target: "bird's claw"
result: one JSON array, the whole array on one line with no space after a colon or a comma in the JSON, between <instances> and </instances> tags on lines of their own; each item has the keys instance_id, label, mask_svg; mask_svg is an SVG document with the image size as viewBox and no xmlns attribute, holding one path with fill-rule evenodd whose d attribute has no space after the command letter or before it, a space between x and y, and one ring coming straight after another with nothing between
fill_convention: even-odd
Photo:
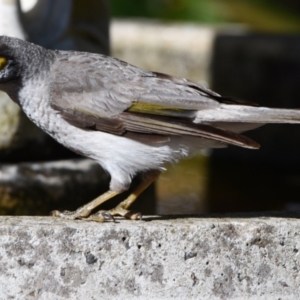
<instances>
[{"instance_id":1,"label":"bird's claw","mask_svg":"<svg viewBox=\"0 0 300 300\"><path fill-rule=\"evenodd\" d=\"M140 212L129 211L123 216L127 219L136 220L142 220L142 214Z\"/></svg>"},{"instance_id":2,"label":"bird's claw","mask_svg":"<svg viewBox=\"0 0 300 300\"><path fill-rule=\"evenodd\" d=\"M116 223L115 216L120 216L126 218L124 219L137 220L142 220L142 214L139 212L134 212L118 207L115 208L107 211L100 211L88 217L87 220L90 220L99 222L112 221L115 223Z\"/></svg>"},{"instance_id":3,"label":"bird's claw","mask_svg":"<svg viewBox=\"0 0 300 300\"><path fill-rule=\"evenodd\" d=\"M86 210L78 209L75 211L70 211L66 210L62 211L55 210L50 212L50 216L64 218L62 219L74 220L79 219L83 219L89 216L90 212L91 211Z\"/></svg>"},{"instance_id":4,"label":"bird's claw","mask_svg":"<svg viewBox=\"0 0 300 300\"><path fill-rule=\"evenodd\" d=\"M116 223L115 218L107 211L103 211L96 213L89 216L90 217L85 218L85 220L89 221L93 221L97 222L102 223L106 221L114 221L112 222Z\"/></svg>"},{"instance_id":5,"label":"bird's claw","mask_svg":"<svg viewBox=\"0 0 300 300\"><path fill-rule=\"evenodd\" d=\"M76 217L74 213L75 212L64 210L66 211L62 211L54 210L50 212L50 216L63 218L64 219L68 219L72 220L76 219Z\"/></svg>"}]
</instances>

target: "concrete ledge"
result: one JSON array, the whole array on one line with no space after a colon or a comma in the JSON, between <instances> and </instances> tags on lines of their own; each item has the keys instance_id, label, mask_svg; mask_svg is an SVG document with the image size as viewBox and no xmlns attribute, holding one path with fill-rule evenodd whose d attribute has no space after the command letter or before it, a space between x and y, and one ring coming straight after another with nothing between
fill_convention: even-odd
<instances>
[{"instance_id":1,"label":"concrete ledge","mask_svg":"<svg viewBox=\"0 0 300 300\"><path fill-rule=\"evenodd\" d=\"M205 218L201 217L168 219L159 217L146 217L144 221L129 221L123 220L117 223L108 223L100 224L82 221L66 221L45 217L0 217L0 299L130 299L134 298L151 299L300 299L299 259L300 241L300 221L296 218L266 217Z\"/></svg>"}]
</instances>

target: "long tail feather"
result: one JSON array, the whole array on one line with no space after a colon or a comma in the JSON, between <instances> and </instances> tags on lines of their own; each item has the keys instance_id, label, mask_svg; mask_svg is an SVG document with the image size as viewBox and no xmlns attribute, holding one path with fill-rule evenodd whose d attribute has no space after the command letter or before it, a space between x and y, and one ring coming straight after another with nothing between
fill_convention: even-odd
<instances>
[{"instance_id":1,"label":"long tail feather","mask_svg":"<svg viewBox=\"0 0 300 300\"><path fill-rule=\"evenodd\" d=\"M222 104L219 108L214 108L210 110L204 110L198 111L196 116L195 123L209 123L220 122L243 123L259 123L263 124L270 123L300 123L300 109L280 109L276 108L256 107L247 106L239 105L227 105Z\"/></svg>"}]
</instances>

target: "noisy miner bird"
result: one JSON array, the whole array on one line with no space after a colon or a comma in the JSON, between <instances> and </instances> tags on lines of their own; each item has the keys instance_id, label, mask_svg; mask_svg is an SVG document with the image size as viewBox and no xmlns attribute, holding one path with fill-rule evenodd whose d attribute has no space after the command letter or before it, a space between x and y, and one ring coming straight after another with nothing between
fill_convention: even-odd
<instances>
[{"instance_id":1,"label":"noisy miner bird","mask_svg":"<svg viewBox=\"0 0 300 300\"><path fill-rule=\"evenodd\" d=\"M256 128L266 123L300 123L300 110L276 109L260 107L252 103L222 96L200 85L185 79L154 72L145 71L127 63L114 58L98 54L69 51L54 51L14 38L0 35L0 89L7 93L18 104L32 121L60 143L72 150L96 161L111 174L110 187L108 191L75 211L53 211L52 215L68 219L85 219L103 221L108 217L118 215L130 218L138 218L138 214L129 213L128 208L136 199L159 175L166 163L174 163L183 158L188 157L205 148L217 148L232 145L253 149L260 148L256 142L240 134L244 131ZM144 174L142 183L132 194L115 208L107 212L100 211L94 215L90 213L102 203L128 189L133 176L140 172Z\"/></svg>"}]
</instances>

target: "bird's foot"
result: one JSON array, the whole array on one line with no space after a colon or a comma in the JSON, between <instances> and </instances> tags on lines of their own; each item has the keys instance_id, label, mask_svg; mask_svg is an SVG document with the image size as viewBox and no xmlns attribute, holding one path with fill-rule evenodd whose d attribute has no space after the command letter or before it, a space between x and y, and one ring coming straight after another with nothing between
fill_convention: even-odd
<instances>
[{"instance_id":1,"label":"bird's foot","mask_svg":"<svg viewBox=\"0 0 300 300\"><path fill-rule=\"evenodd\" d=\"M126 209L125 209L120 205L118 205L118 206L112 209L107 211L103 211L103 210L91 215L89 210L84 210L80 208L75 211L61 211L55 210L51 212L51 216L58 217L64 219L72 220L81 219L92 221L94 221L102 223L106 221L111 221L115 222L115 216L119 216L124 217L124 218L133 220L142 219L142 214L139 212L130 211Z\"/></svg>"},{"instance_id":2,"label":"bird's foot","mask_svg":"<svg viewBox=\"0 0 300 300\"><path fill-rule=\"evenodd\" d=\"M115 216L120 216L126 218L124 219L137 220L141 220L143 215L139 212L130 211L126 209L125 209L120 205L118 205L118 206L110 210L106 211L100 211L94 214L89 216L86 220L101 222L109 221L110 220L114 222L115 222Z\"/></svg>"},{"instance_id":3,"label":"bird's foot","mask_svg":"<svg viewBox=\"0 0 300 300\"><path fill-rule=\"evenodd\" d=\"M118 192L113 191L109 190L92 201L78 208L77 210L73 211L62 211L55 210L50 213L51 216L58 217L65 219L73 220L78 219L84 219L90 216L91 212L98 206L104 202L110 199L118 194Z\"/></svg>"},{"instance_id":4,"label":"bird's foot","mask_svg":"<svg viewBox=\"0 0 300 300\"><path fill-rule=\"evenodd\" d=\"M55 210L50 213L51 216L57 217L70 220L80 219L88 217L90 215L91 211L86 209L86 210L82 207L74 211L70 211L64 210L66 211L61 211Z\"/></svg>"}]
</instances>

